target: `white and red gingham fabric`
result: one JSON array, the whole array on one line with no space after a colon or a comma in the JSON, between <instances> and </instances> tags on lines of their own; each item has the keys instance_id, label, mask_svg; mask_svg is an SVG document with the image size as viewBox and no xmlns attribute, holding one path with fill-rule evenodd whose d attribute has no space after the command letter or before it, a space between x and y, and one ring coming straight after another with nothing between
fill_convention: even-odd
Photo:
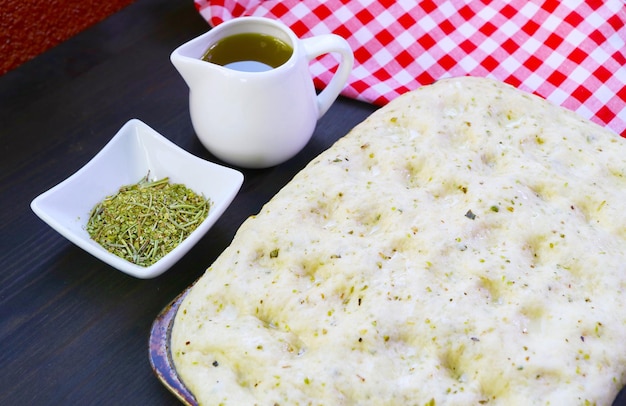
<instances>
[{"instance_id":1,"label":"white and red gingham fabric","mask_svg":"<svg viewBox=\"0 0 626 406\"><path fill-rule=\"evenodd\" d=\"M347 39L355 53L355 66L343 95L379 105L383 105L403 93L446 77L469 75L494 78L539 95L571 110L626 137L626 2L622 0L427 0L423 1L407 0L194 0L201 15L213 26L234 17L252 15L278 19L290 27L301 38L333 32ZM313 62L311 68L317 86L321 88L329 81L336 64L334 57L326 56Z\"/></svg>"}]
</instances>

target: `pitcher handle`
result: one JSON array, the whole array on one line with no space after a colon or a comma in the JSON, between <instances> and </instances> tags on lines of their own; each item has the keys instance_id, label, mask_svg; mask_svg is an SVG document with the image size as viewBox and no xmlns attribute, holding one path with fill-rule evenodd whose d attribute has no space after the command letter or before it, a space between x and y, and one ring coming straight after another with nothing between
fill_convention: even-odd
<instances>
[{"instance_id":1,"label":"pitcher handle","mask_svg":"<svg viewBox=\"0 0 626 406\"><path fill-rule=\"evenodd\" d=\"M351 48L346 40L338 35L334 34L325 34L303 39L301 40L306 55L309 61L324 54L331 53L337 53L340 57L340 62L336 72L326 87L317 95L318 113L318 119L324 115L339 95L345 85L352 70L354 62L354 56Z\"/></svg>"}]
</instances>

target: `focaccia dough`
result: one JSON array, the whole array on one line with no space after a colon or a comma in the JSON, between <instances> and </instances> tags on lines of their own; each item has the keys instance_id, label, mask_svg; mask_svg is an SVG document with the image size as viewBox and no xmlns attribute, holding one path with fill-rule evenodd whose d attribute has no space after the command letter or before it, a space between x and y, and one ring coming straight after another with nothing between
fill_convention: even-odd
<instances>
[{"instance_id":1,"label":"focaccia dough","mask_svg":"<svg viewBox=\"0 0 626 406\"><path fill-rule=\"evenodd\" d=\"M201 404L264 405L530 405L608 405L626 382L626 142L622 138L545 101L493 80L454 77L403 95L374 114L314 160L253 217L245 221L230 245L189 292L176 316L170 346L179 376Z\"/></svg>"}]
</instances>

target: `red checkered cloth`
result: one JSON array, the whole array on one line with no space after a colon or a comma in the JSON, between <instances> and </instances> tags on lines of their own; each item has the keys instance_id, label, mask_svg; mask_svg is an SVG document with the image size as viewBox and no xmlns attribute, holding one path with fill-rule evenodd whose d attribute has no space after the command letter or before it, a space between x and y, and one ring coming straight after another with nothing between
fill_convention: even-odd
<instances>
[{"instance_id":1,"label":"red checkered cloth","mask_svg":"<svg viewBox=\"0 0 626 406\"><path fill-rule=\"evenodd\" d=\"M467 75L494 78L539 95L571 110L626 137L626 2L622 0L448 0L444 1L380 0L302 0L195 0L195 5L203 17L213 26L234 17L252 15L280 19L301 38L332 32L347 39L355 53L355 66L343 95L379 105L383 105L403 93L442 78ZM311 68L317 87L322 88L330 79L337 63L333 56L325 56L313 62Z\"/></svg>"}]
</instances>

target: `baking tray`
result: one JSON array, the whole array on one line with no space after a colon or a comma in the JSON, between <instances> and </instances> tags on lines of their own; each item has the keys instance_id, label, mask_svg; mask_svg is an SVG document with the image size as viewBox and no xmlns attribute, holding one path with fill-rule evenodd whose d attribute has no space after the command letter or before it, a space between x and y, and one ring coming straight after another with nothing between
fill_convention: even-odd
<instances>
[{"instance_id":1,"label":"baking tray","mask_svg":"<svg viewBox=\"0 0 626 406\"><path fill-rule=\"evenodd\" d=\"M198 404L195 398L178 377L175 366L172 360L170 350L170 342L171 332L175 316L183 300L189 291L191 287L189 287L178 296L159 313L152 325L149 343L149 355L152 368L157 377L169 391L173 393L184 405L191 406L197 406Z\"/></svg>"}]
</instances>

